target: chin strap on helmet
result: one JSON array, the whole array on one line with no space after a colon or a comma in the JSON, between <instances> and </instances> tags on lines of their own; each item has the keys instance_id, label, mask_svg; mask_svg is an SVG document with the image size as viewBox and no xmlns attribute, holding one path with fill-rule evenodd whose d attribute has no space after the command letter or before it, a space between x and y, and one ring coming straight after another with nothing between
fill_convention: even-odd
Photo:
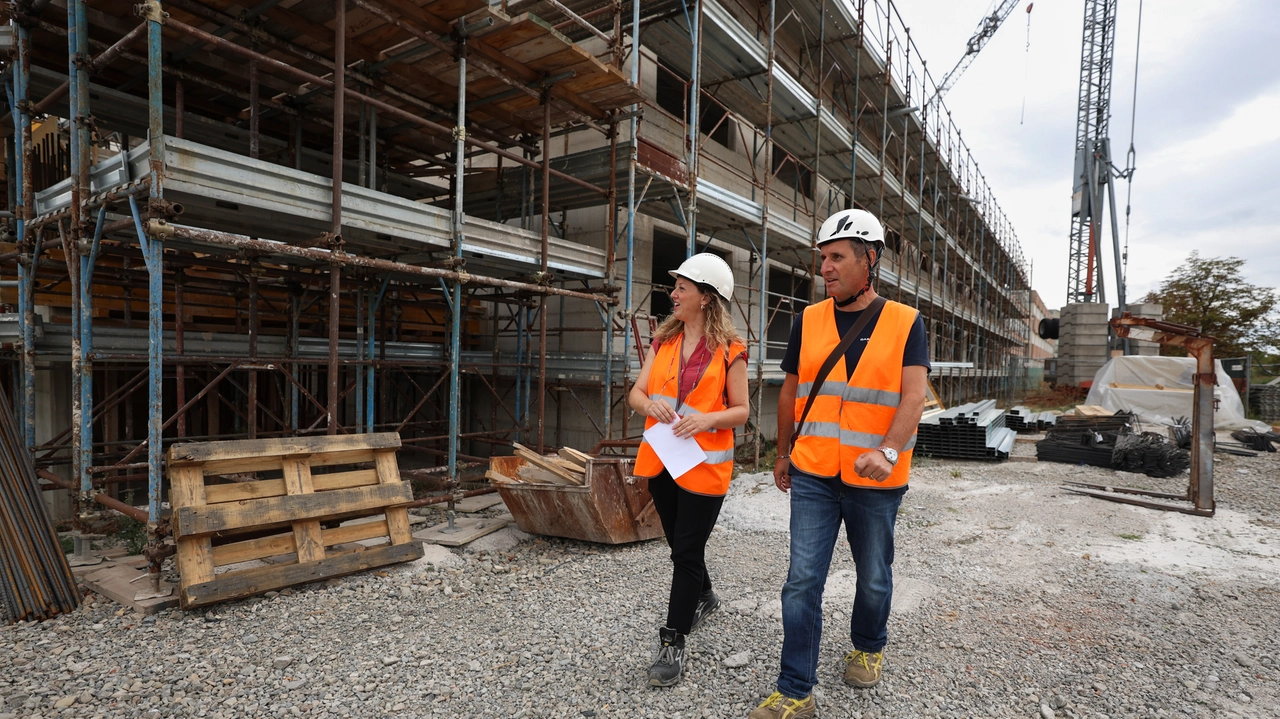
<instances>
[{"instance_id":1,"label":"chin strap on helmet","mask_svg":"<svg viewBox=\"0 0 1280 719\"><path fill-rule=\"evenodd\" d=\"M872 263L867 243L858 243L862 246L868 265L868 277L865 286L855 294L850 297L843 300L835 300L836 307L845 307L855 302L863 295L870 290L872 281L877 278L879 262L882 251L878 249L876 260Z\"/></svg>"}]
</instances>

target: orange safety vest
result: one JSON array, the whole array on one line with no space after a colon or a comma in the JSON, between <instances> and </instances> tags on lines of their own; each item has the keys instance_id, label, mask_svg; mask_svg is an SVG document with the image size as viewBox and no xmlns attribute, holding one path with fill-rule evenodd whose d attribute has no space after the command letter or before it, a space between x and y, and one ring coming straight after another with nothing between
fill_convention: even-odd
<instances>
[{"instance_id":1,"label":"orange safety vest","mask_svg":"<svg viewBox=\"0 0 1280 719\"><path fill-rule=\"evenodd\" d=\"M683 334L661 343L650 371L647 393L651 400L665 402L682 417L690 414L716 412L726 409L726 391L729 357L735 358L745 350L745 345L739 342L718 349L694 387L687 395L683 404L678 404L679 378ZM722 496L727 493L732 476L735 439L733 429L713 429L693 436L708 458L675 480L677 485L693 493L711 496ZM634 466L634 475L653 478L663 472L664 466L648 442L642 442ZM657 420L649 416L645 425L646 430L657 424Z\"/></svg>"},{"instance_id":2,"label":"orange safety vest","mask_svg":"<svg viewBox=\"0 0 1280 719\"><path fill-rule=\"evenodd\" d=\"M852 376L848 377L844 356L838 360L820 388L803 427L799 427L791 452L791 464L805 473L820 477L840 477L845 484L858 487L888 489L904 486L908 481L915 435L900 452L891 476L881 482L862 477L853 470L859 455L881 446L900 404L904 348L918 313L916 309L888 300L884 306ZM820 367L841 340L836 326L834 301L830 298L804 309L795 410L797 422L802 414Z\"/></svg>"}]
</instances>

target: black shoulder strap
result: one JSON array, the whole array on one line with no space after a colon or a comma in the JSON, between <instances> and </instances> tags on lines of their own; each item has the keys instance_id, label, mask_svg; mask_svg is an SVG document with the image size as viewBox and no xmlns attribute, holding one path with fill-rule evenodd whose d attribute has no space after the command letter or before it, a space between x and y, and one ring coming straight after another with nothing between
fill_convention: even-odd
<instances>
[{"instance_id":1,"label":"black shoulder strap","mask_svg":"<svg viewBox=\"0 0 1280 719\"><path fill-rule=\"evenodd\" d=\"M863 312L859 319L841 339L841 340L822 364L813 383L803 411L796 428L796 434L798 435L820 391L822 385L838 360L843 356L865 327L878 316L886 303L885 298L877 296Z\"/></svg>"}]
</instances>

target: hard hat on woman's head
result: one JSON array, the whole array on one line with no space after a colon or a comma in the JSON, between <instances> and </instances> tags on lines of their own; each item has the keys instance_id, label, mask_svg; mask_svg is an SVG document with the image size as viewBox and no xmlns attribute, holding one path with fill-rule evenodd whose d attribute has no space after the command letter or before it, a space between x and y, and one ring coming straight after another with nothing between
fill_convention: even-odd
<instances>
[{"instance_id":1,"label":"hard hat on woman's head","mask_svg":"<svg viewBox=\"0 0 1280 719\"><path fill-rule=\"evenodd\" d=\"M885 242L883 227L876 217L868 211L860 209L848 209L836 213L827 218L819 229L816 243L819 247L833 241L847 239L877 245L877 254L883 249Z\"/></svg>"},{"instance_id":2,"label":"hard hat on woman's head","mask_svg":"<svg viewBox=\"0 0 1280 719\"><path fill-rule=\"evenodd\" d=\"M675 270L668 271L672 277L682 277L699 284L708 285L725 301L731 301L734 287L733 272L727 263L719 256L709 253L699 253L688 258Z\"/></svg>"}]
</instances>

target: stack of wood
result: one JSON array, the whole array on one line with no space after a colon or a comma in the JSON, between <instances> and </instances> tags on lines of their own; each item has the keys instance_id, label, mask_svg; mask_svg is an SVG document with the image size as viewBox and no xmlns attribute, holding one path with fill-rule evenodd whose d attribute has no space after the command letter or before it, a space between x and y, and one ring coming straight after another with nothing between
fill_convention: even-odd
<instances>
[{"instance_id":1,"label":"stack of wood","mask_svg":"<svg viewBox=\"0 0 1280 719\"><path fill-rule=\"evenodd\" d=\"M1078 405L1073 412L1076 417L1108 417L1113 416L1114 412L1098 405Z\"/></svg>"},{"instance_id":2,"label":"stack of wood","mask_svg":"<svg viewBox=\"0 0 1280 719\"><path fill-rule=\"evenodd\" d=\"M516 477L507 476L491 469L486 473L486 477L494 484L517 484L521 483L572 486L581 486L585 483L587 463L590 456L578 450L568 447L560 449L557 453L544 456L518 443L513 443L515 455L526 461L518 468Z\"/></svg>"}]
</instances>

